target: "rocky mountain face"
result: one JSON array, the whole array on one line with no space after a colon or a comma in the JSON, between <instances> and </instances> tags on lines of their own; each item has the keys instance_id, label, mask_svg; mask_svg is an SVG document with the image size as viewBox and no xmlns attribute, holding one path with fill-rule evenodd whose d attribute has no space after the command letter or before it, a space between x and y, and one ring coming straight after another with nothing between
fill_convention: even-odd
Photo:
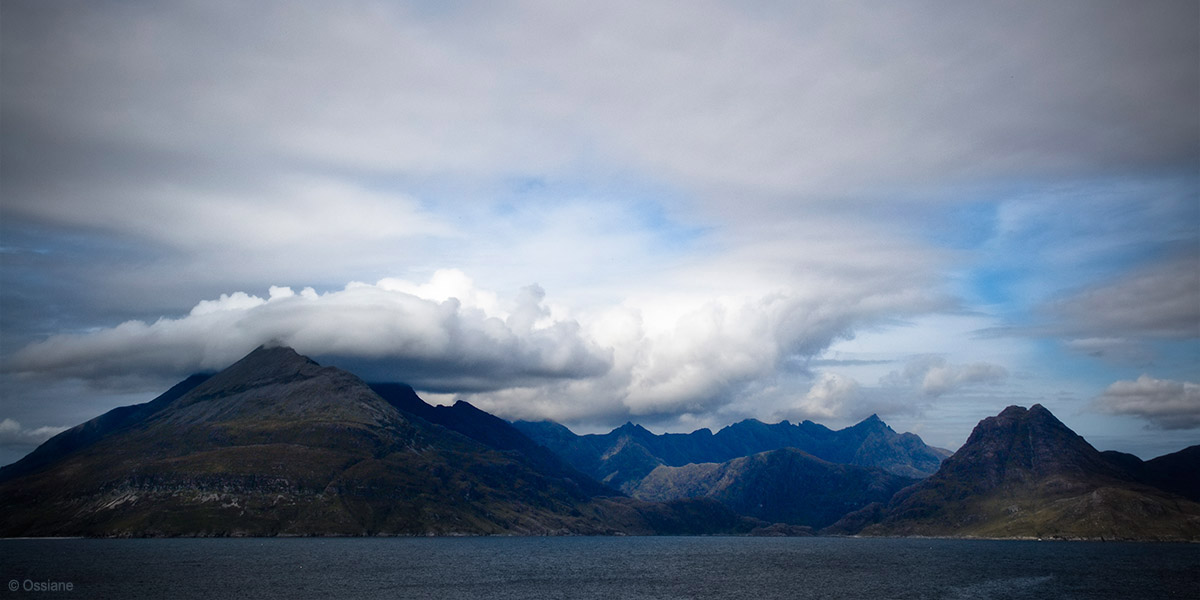
<instances>
[{"instance_id":1,"label":"rocky mountain face","mask_svg":"<svg viewBox=\"0 0 1200 600\"><path fill-rule=\"evenodd\" d=\"M287 348L260 348L213 377L192 377L148 404L120 408L58 435L21 461L0 470L0 536L347 535L415 534L706 533L747 531L757 523L738 516L714 500L694 500L661 504L605 495L612 492L541 449L504 422L466 405L434 409L400 389L372 388L348 372L321 366Z\"/></svg>"},{"instance_id":2,"label":"rocky mountain face","mask_svg":"<svg viewBox=\"0 0 1200 600\"><path fill-rule=\"evenodd\" d=\"M651 501L664 501L698 497L715 499L739 513L774 523L820 528L830 525L846 514L875 502L886 502L899 490L918 481L890 473L879 468L827 462L795 448L784 448L718 463L691 464L678 467L658 466L639 482L631 494L636 498Z\"/></svg>"},{"instance_id":3,"label":"rocky mountain face","mask_svg":"<svg viewBox=\"0 0 1200 600\"><path fill-rule=\"evenodd\" d=\"M824 531L828 533L875 535L903 535L1109 539L1200 540L1200 505L1185 496L1194 490L1197 452L1191 449L1144 463L1128 455L1099 452L1038 404L1028 409L1012 406L980 422L962 448L943 463L938 473L896 494L889 502L871 505L847 516Z\"/></svg>"},{"instance_id":4,"label":"rocky mountain face","mask_svg":"<svg viewBox=\"0 0 1200 600\"><path fill-rule=\"evenodd\" d=\"M578 436L557 423L517 421L514 426L535 441L551 449L576 468L609 485L626 492L634 491L642 480L660 466L681 467L689 464L719 463L774 450L794 448L831 463L880 468L900 477L921 478L932 475L951 452L925 445L919 437L910 433L898 434L876 416L872 416L857 425L836 431L810 421L794 425L786 421L770 425L751 419L728 426L714 434L706 428L689 434L655 434L631 422L607 434Z\"/></svg>"}]
</instances>

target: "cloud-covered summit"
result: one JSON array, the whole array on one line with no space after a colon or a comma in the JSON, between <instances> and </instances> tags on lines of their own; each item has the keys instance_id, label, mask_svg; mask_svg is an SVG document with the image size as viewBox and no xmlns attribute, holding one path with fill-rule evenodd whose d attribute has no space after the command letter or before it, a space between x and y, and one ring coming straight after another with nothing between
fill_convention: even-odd
<instances>
[{"instance_id":1,"label":"cloud-covered summit","mask_svg":"<svg viewBox=\"0 0 1200 600\"><path fill-rule=\"evenodd\" d=\"M482 402L505 415L609 422L636 416L670 416L711 411L738 399L746 385L772 376L789 360L812 357L860 327L889 315L934 308L938 299L913 292L870 297L843 297L833 301L808 293L778 291L762 296L708 300L678 314L667 327L648 327L641 309L626 304L571 316L565 308L545 304L546 292L538 286L526 286L510 299L480 288L460 270L437 271L426 284L388 278L374 284L352 283L343 289L319 294L312 288L271 287L266 298L239 291L197 303L186 315L147 322L134 320L84 333L60 334L22 347L5 364L5 372L25 378L77 378L102 386L113 380L180 377L190 372L220 369L261 343L286 344L303 353L346 365L368 379L408 382L420 389L437 393L483 394ZM827 406L825 416L841 415Z\"/></svg>"},{"instance_id":2,"label":"cloud-covered summit","mask_svg":"<svg viewBox=\"0 0 1200 600\"><path fill-rule=\"evenodd\" d=\"M11 358L6 369L19 374L101 380L125 376L168 375L223 368L256 346L269 342L289 345L303 353L389 363L392 375L428 389L461 391L533 385L543 380L597 376L611 369L611 354L583 337L575 321L551 318L541 303L541 289L526 290L503 312L495 296L475 290L471 281L458 271L441 271L423 286L388 278L374 284L352 283L341 290L320 294L308 287L297 293L288 287L271 287L266 299L243 292L221 295L218 299L199 301L185 317L159 319L151 323L133 321L87 333L58 335L25 347Z\"/></svg>"}]
</instances>

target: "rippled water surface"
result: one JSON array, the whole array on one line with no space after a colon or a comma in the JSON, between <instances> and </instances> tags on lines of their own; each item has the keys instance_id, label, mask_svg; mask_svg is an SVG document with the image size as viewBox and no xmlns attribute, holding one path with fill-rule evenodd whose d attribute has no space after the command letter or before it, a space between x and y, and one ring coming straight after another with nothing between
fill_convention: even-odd
<instances>
[{"instance_id":1,"label":"rippled water surface","mask_svg":"<svg viewBox=\"0 0 1200 600\"><path fill-rule=\"evenodd\" d=\"M170 539L138 540L0 540L0 597L55 598L492 598L753 598L985 599L1064 598L1199 598L1200 590L1200 545L891 539L691 537L598 538ZM70 583L72 591L49 591L52 583L61 588Z\"/></svg>"}]
</instances>

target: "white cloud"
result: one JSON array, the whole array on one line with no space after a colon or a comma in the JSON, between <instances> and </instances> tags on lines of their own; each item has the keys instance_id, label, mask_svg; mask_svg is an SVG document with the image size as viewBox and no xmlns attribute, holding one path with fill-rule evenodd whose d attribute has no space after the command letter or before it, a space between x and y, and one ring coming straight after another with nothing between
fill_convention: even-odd
<instances>
[{"instance_id":1,"label":"white cloud","mask_svg":"<svg viewBox=\"0 0 1200 600\"><path fill-rule=\"evenodd\" d=\"M1002 366L986 362L979 362L967 364L949 364L944 357L929 355L912 358L902 371L892 371L880 380L880 384L886 386L911 386L930 397L937 397L969 386L1004 383L1008 376L1008 371Z\"/></svg>"},{"instance_id":2,"label":"white cloud","mask_svg":"<svg viewBox=\"0 0 1200 600\"><path fill-rule=\"evenodd\" d=\"M1193 382L1155 379L1144 374L1133 381L1124 380L1113 383L1094 401L1094 406L1102 412L1120 415L1132 415L1144 419L1158 429L1191 429L1200 427L1200 384Z\"/></svg>"},{"instance_id":3,"label":"white cloud","mask_svg":"<svg viewBox=\"0 0 1200 600\"><path fill-rule=\"evenodd\" d=\"M808 419L826 419L843 416L843 408L847 403L856 400L861 388L855 380L829 372L822 372L807 393L790 412L790 418L799 420Z\"/></svg>"},{"instance_id":4,"label":"white cloud","mask_svg":"<svg viewBox=\"0 0 1200 600\"><path fill-rule=\"evenodd\" d=\"M528 285L507 302L479 287L461 271L438 271L424 284L389 278L375 284L353 283L341 290L325 293L271 286L267 299L240 291L200 302L184 317L130 322L86 333L56 335L24 347L8 359L5 371L28 377L80 378L102 383L111 378L178 375L225 367L258 344L278 341L353 370L372 380L400 380L429 391L474 394L471 399L506 416L602 420L638 416L671 418L719 409L738 401L748 388L774 379L793 357L809 357L859 328L892 316L935 308L939 300L905 290L877 290L870 286L856 287L854 279L827 278L828 289L782 289L761 295L723 296L701 302L692 290L672 316L656 311L654 327L647 326L646 310L630 303L571 314L569 307L549 308L543 288ZM818 389L807 400L813 417L836 409L837 398Z\"/></svg>"},{"instance_id":5,"label":"white cloud","mask_svg":"<svg viewBox=\"0 0 1200 600\"><path fill-rule=\"evenodd\" d=\"M392 279L375 284L352 283L342 290L319 295L308 289L299 294L273 286L269 300L239 292L200 302L185 318L162 318L153 323L131 321L90 333L57 335L19 350L6 364L8 372L94 379L144 373L175 373L222 368L259 344L279 340L303 353L394 364L393 376L431 387L497 388L547 379L598 375L610 369L609 354L581 336L578 323L568 320L526 322L514 328L501 312L487 312L476 303L494 304L492 293L477 292L462 273L441 272L425 285L402 284ZM458 285L470 304L440 294ZM536 310L540 298L524 298L518 310Z\"/></svg>"},{"instance_id":6,"label":"white cloud","mask_svg":"<svg viewBox=\"0 0 1200 600\"><path fill-rule=\"evenodd\" d=\"M30 429L22 427L20 423L10 418L0 419L0 447L7 446L35 446L69 428L65 427L46 426Z\"/></svg>"}]
</instances>

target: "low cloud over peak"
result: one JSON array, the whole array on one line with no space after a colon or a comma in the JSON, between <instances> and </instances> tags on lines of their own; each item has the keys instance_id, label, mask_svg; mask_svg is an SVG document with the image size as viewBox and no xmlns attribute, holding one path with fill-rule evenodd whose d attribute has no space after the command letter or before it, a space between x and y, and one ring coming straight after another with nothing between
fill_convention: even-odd
<instances>
[{"instance_id":1,"label":"low cloud over peak","mask_svg":"<svg viewBox=\"0 0 1200 600\"><path fill-rule=\"evenodd\" d=\"M497 309L496 295L477 291L462 272L437 272L428 284L418 285L388 279L375 284L351 283L342 290L318 294L309 287L298 293L286 287L271 287L268 299L240 291L200 302L183 318L162 318L152 323L133 321L88 333L57 335L22 348L7 363L6 370L13 373L94 380L133 375L176 375L224 367L258 345L271 341L287 344L306 354L335 357L391 367L393 377L433 388L476 389L482 385L493 389L561 378L575 378L599 375L611 368L610 354L584 338L577 323L568 319L548 319L511 326L512 317ZM524 296L515 303L516 315L539 311L540 298Z\"/></svg>"},{"instance_id":2,"label":"low cloud over peak","mask_svg":"<svg viewBox=\"0 0 1200 600\"><path fill-rule=\"evenodd\" d=\"M535 284L520 289L509 299L479 287L462 271L441 270L423 284L388 277L374 284L354 283L328 293L271 286L266 297L238 291L198 302L186 315L149 322L135 320L85 333L55 335L21 348L7 359L4 371L22 378L74 378L100 385L131 379L180 377L194 371L221 369L261 343L287 344L302 353L351 369L367 379L402 381L431 392L462 394L505 416L612 422L638 416L668 421L717 410L739 400L750 388L776 379L796 357L809 358L861 327L886 319L889 315L918 313L940 302L914 291L845 290L840 296L825 297L802 290L778 290L762 296L726 297L697 302L669 318L656 314L656 325L648 328L644 310L629 303L572 314L569 308L547 304L547 292ZM858 388L854 381L830 375L813 386L800 407L808 418L840 414L840 407Z\"/></svg>"}]
</instances>

